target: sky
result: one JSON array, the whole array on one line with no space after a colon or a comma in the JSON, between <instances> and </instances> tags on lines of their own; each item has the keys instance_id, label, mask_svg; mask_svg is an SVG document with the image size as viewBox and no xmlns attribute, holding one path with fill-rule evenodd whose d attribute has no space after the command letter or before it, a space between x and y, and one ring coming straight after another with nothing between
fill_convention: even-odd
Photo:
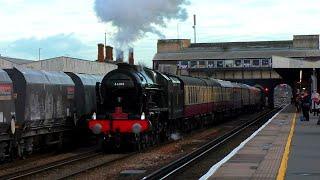
<instances>
[{"instance_id":1,"label":"sky","mask_svg":"<svg viewBox=\"0 0 320 180\"><path fill-rule=\"evenodd\" d=\"M95 12L94 7L94 0L4 0L0 0L0 55L6 56L34 60L38 59L39 48L41 48L41 59L49 58L59 56L68 56L91 60L97 59L97 43L104 43L104 34L107 33L107 44L114 46L115 42L111 38L115 35L115 27L110 23L104 23L100 21ZM203 0L189 0L188 4L183 6L187 11L188 17L185 21L173 20L166 21L166 27L158 27L158 30L167 38L182 38L193 39L193 14L197 14L197 42L218 42L241 41L274 40L291 40L293 35L304 34L320 34L320 13L319 9L320 5L320 0ZM156 52L156 47L158 36L147 32L144 36L131 44L135 50L135 59L137 62L152 67L152 59Z\"/></svg>"}]
</instances>

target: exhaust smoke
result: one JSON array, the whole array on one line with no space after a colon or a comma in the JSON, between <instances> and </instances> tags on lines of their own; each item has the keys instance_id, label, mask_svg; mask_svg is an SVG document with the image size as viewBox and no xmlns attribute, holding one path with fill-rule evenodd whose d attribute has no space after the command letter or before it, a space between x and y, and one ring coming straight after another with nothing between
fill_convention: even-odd
<instances>
[{"instance_id":1,"label":"exhaust smoke","mask_svg":"<svg viewBox=\"0 0 320 180\"><path fill-rule=\"evenodd\" d=\"M114 38L118 46L122 48L126 48L132 43L141 38L147 33L152 33L157 35L161 38L164 38L164 35L157 29L160 27L166 27L166 21L174 19L180 20L184 20L188 17L187 12L184 6L189 4L189 0L95 0L94 8L96 15L102 22L107 23L112 23L113 26L117 28L117 31Z\"/></svg>"}]
</instances>

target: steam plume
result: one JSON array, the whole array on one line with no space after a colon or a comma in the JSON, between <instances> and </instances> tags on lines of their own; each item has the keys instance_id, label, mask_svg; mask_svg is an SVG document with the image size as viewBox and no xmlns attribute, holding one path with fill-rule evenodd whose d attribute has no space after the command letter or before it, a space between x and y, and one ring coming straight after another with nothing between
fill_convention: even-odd
<instances>
[{"instance_id":1,"label":"steam plume","mask_svg":"<svg viewBox=\"0 0 320 180\"><path fill-rule=\"evenodd\" d=\"M117 32L114 39L118 42L120 47L126 46L144 36L144 34L149 32L157 35L162 38L164 37L157 27L166 27L166 21L174 19L183 20L187 19L187 11L183 6L189 4L188 0L95 0L95 4L94 8L97 16L101 21L107 23L111 22L113 26L117 28Z\"/></svg>"}]
</instances>

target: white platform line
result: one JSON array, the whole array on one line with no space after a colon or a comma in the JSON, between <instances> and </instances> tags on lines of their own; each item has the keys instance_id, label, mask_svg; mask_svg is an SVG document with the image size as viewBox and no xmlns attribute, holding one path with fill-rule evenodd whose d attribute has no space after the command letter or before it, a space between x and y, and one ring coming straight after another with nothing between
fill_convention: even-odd
<instances>
[{"instance_id":1,"label":"white platform line","mask_svg":"<svg viewBox=\"0 0 320 180\"><path fill-rule=\"evenodd\" d=\"M225 163L230 159L241 149L252 139L263 129L277 116L285 109L288 105L287 105L280 111L276 114L270 119L261 127L256 131L249 137L244 141L237 147L224 158L213 166L210 169L207 173L200 178L200 180L206 180L210 177Z\"/></svg>"}]
</instances>

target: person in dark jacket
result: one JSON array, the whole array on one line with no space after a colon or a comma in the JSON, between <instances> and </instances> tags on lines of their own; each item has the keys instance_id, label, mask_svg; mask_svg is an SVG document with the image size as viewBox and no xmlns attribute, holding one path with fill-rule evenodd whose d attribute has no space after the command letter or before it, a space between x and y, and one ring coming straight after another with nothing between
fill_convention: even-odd
<instances>
[{"instance_id":1,"label":"person in dark jacket","mask_svg":"<svg viewBox=\"0 0 320 180\"><path fill-rule=\"evenodd\" d=\"M309 121L309 113L311 105L311 99L307 92L305 92L303 96L301 104L301 108L303 113L304 119L305 121Z\"/></svg>"},{"instance_id":2,"label":"person in dark jacket","mask_svg":"<svg viewBox=\"0 0 320 180\"><path fill-rule=\"evenodd\" d=\"M301 97L299 93L296 95L295 104L296 108L296 112L300 113L301 109Z\"/></svg>"}]
</instances>

